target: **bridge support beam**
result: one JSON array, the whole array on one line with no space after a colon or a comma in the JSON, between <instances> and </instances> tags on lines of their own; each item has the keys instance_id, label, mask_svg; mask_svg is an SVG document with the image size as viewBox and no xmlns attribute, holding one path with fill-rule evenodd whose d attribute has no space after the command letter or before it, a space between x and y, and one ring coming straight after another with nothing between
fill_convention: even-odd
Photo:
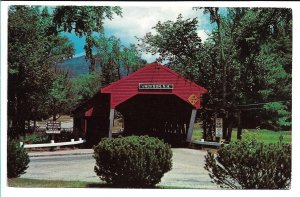
<instances>
[{"instance_id":1,"label":"bridge support beam","mask_svg":"<svg viewBox=\"0 0 300 197\"><path fill-rule=\"evenodd\" d=\"M114 115L115 109L110 109L110 114L109 121L110 119L109 129L109 133L108 137L111 138L112 138L112 132L114 120Z\"/></svg>"},{"instance_id":2,"label":"bridge support beam","mask_svg":"<svg viewBox=\"0 0 300 197\"><path fill-rule=\"evenodd\" d=\"M196 116L197 109L193 109L191 115L190 122L189 124L187 137L186 141L190 142L192 141L192 137L194 125L195 120Z\"/></svg>"}]
</instances>

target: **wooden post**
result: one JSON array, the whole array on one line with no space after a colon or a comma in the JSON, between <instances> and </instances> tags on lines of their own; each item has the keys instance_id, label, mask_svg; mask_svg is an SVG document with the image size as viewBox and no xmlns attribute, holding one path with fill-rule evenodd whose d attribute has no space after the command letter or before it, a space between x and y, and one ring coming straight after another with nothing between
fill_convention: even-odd
<instances>
[{"instance_id":1,"label":"wooden post","mask_svg":"<svg viewBox=\"0 0 300 197\"><path fill-rule=\"evenodd\" d=\"M187 137L186 141L191 142L192 140L193 129L196 116L197 109L193 109L192 111L189 125Z\"/></svg>"},{"instance_id":2,"label":"wooden post","mask_svg":"<svg viewBox=\"0 0 300 197\"><path fill-rule=\"evenodd\" d=\"M87 134L87 119L85 117L84 122L84 133Z\"/></svg>"},{"instance_id":3,"label":"wooden post","mask_svg":"<svg viewBox=\"0 0 300 197\"><path fill-rule=\"evenodd\" d=\"M114 109L110 109L110 114L109 121L110 119L109 130L109 136L107 137L112 138L112 133L114 118L114 112L115 110Z\"/></svg>"}]
</instances>

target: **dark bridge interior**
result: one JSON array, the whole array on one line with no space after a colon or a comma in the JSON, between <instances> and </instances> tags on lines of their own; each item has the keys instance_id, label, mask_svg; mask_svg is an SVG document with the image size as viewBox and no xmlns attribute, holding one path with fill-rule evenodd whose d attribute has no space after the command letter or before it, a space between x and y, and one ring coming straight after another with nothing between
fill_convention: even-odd
<instances>
[{"instance_id":1,"label":"dark bridge interior","mask_svg":"<svg viewBox=\"0 0 300 197\"><path fill-rule=\"evenodd\" d=\"M174 146L185 144L192 108L192 106L175 95L169 94L163 94L165 95L157 94L139 94L121 104L116 107L116 110L122 114L124 118L124 135L147 135L157 137L169 143Z\"/></svg>"}]
</instances>

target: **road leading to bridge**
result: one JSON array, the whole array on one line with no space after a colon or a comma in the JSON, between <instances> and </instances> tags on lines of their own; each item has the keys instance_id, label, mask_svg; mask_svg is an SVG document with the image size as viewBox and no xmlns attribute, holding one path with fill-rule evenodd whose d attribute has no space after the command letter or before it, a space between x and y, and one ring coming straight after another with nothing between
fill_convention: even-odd
<instances>
[{"instance_id":1,"label":"road leading to bridge","mask_svg":"<svg viewBox=\"0 0 300 197\"><path fill-rule=\"evenodd\" d=\"M94 171L95 161L91 153L87 153L79 155L74 155L70 154L66 155L58 155L58 152L52 152L50 155L37 157L30 157L30 163L26 174L22 175L21 178L43 179L50 180L76 180L94 182L99 182L101 181L96 175ZM205 151L181 148L173 148L173 169L164 175L161 182L157 185L168 186L172 186L192 188L214 189L218 187L210 181L211 180L204 168L204 159Z\"/></svg>"}]
</instances>

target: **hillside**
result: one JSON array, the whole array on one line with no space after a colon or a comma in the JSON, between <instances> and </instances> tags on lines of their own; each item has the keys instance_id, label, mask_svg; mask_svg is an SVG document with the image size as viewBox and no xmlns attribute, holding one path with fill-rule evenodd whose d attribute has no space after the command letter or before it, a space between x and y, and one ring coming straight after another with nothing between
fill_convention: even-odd
<instances>
[{"instance_id":1,"label":"hillside","mask_svg":"<svg viewBox=\"0 0 300 197\"><path fill-rule=\"evenodd\" d=\"M88 61L86 61L85 56L81 56L79 57L75 57L67 60L62 63L58 64L58 68L66 70L70 70L69 71L71 77L76 77L82 74L88 73L88 69L90 62ZM96 66L97 70L101 67L100 66L98 63Z\"/></svg>"}]
</instances>

